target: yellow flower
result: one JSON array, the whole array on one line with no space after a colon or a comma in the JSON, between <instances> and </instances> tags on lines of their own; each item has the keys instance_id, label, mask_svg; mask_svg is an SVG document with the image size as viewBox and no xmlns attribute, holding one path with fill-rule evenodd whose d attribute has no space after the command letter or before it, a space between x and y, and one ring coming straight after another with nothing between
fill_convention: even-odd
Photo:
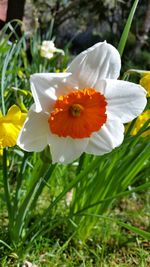
<instances>
[{"instance_id":1,"label":"yellow flower","mask_svg":"<svg viewBox=\"0 0 150 267\"><path fill-rule=\"evenodd\" d=\"M11 147L15 145L16 145L16 141L19 133L26 117L26 113L22 113L18 106L14 105L9 108L7 115L3 116L2 115L0 111L0 150L3 148L7 147Z\"/></svg>"},{"instance_id":2,"label":"yellow flower","mask_svg":"<svg viewBox=\"0 0 150 267\"><path fill-rule=\"evenodd\" d=\"M147 73L147 74L143 76L140 80L140 85L144 87L145 88L147 92L147 96L150 97L150 73Z\"/></svg>"},{"instance_id":3,"label":"yellow flower","mask_svg":"<svg viewBox=\"0 0 150 267\"><path fill-rule=\"evenodd\" d=\"M150 117L150 109L145 111L139 116L138 117L136 121L135 125L131 133L132 135L136 135L138 132L143 126ZM144 137L150 134L150 130L147 131L142 134L143 138ZM149 125L150 127L150 124Z\"/></svg>"}]
</instances>

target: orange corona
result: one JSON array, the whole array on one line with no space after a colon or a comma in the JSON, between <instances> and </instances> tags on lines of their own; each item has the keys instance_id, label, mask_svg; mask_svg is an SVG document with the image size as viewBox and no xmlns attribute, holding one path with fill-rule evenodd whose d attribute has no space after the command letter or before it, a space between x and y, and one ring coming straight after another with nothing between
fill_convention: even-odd
<instances>
[{"instance_id":1,"label":"orange corona","mask_svg":"<svg viewBox=\"0 0 150 267\"><path fill-rule=\"evenodd\" d=\"M74 90L70 93L59 97L54 106L54 111L50 113L49 121L48 119L50 129L52 133L57 135L60 137L85 138L88 138L94 132L98 131L106 121L107 117L106 113L106 109L107 103L105 97L94 89L92 88L86 88L81 90Z\"/></svg>"}]
</instances>

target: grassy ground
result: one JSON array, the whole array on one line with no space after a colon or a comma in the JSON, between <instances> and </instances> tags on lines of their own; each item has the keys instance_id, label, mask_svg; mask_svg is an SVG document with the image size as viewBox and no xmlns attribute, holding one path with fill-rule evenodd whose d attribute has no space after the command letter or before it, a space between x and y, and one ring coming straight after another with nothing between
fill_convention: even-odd
<instances>
[{"instance_id":1,"label":"grassy ground","mask_svg":"<svg viewBox=\"0 0 150 267\"><path fill-rule=\"evenodd\" d=\"M57 266L64 267L69 267L74 266L79 267L114 267L112 266L125 267L135 266L142 267L146 267L150 266L150 242L115 224L104 220L100 220L93 231L91 238L86 241L86 243L81 242L76 236L71 236L68 232L67 224L65 221L57 227L49 234L39 238L32 244L32 248L22 254L21 259L13 252L8 251L1 245L0 255L1 254L1 266L4 267L10 266L33 267L53 267ZM140 229L148 231L149 225L149 200L150 196L147 194L133 195L129 198L125 198L118 202L112 212L111 216L140 228ZM7 232L7 228L4 229L4 224L6 220L6 216L3 212L1 223L1 232L5 238L5 232Z\"/></svg>"}]
</instances>

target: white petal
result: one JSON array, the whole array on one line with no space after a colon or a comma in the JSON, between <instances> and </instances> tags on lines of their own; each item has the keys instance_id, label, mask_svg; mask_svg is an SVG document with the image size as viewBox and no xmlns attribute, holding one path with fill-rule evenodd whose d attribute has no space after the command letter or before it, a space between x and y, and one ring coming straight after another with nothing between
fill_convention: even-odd
<instances>
[{"instance_id":1,"label":"white petal","mask_svg":"<svg viewBox=\"0 0 150 267\"><path fill-rule=\"evenodd\" d=\"M105 125L103 125L99 132L93 133L91 137L88 145L85 151L86 152L90 154L98 155L102 155L106 153L109 153L113 148L117 147L123 142L124 134L124 127L122 123L118 120L114 121L115 120L108 120Z\"/></svg>"},{"instance_id":2,"label":"white petal","mask_svg":"<svg viewBox=\"0 0 150 267\"><path fill-rule=\"evenodd\" d=\"M147 102L146 97L146 92L142 86L138 85L130 82L117 80L104 80L106 81L101 81L99 86L97 82L97 87L96 89L102 92L106 98L107 104L107 113L110 118L114 117L118 118L124 123L128 122L132 120L140 114L141 114L145 107Z\"/></svg>"},{"instance_id":3,"label":"white petal","mask_svg":"<svg viewBox=\"0 0 150 267\"><path fill-rule=\"evenodd\" d=\"M86 86L94 88L97 81L108 78L113 79L117 79L119 75L121 66L121 63L120 56L116 48L111 45L106 43L107 42L101 42L103 43L98 43L83 52L76 57L70 65L67 70L67 71L72 73L73 75L69 78L78 80L80 88L81 87L86 87Z\"/></svg>"},{"instance_id":4,"label":"white petal","mask_svg":"<svg viewBox=\"0 0 150 267\"><path fill-rule=\"evenodd\" d=\"M58 97L62 94L66 94L72 90L72 86L68 84L67 79L71 74L69 73L36 73L38 74L33 74L30 79L31 84L31 88L34 99L36 106L36 111L38 112L42 110L45 111L49 112L52 110L54 103Z\"/></svg>"},{"instance_id":5,"label":"white petal","mask_svg":"<svg viewBox=\"0 0 150 267\"><path fill-rule=\"evenodd\" d=\"M51 150L52 158L53 163L59 162L63 164L67 164L72 162L76 159L84 152L87 145L89 141L89 138L79 139L75 139L67 137L66 138L62 137L58 137L57 135L51 134L50 138L49 136L49 141Z\"/></svg>"},{"instance_id":6,"label":"white petal","mask_svg":"<svg viewBox=\"0 0 150 267\"><path fill-rule=\"evenodd\" d=\"M34 152L42 151L48 143L49 126L48 125L48 115L42 112L37 113L37 112L34 111L34 105L33 105L28 113L27 118L22 129L20 133L17 141L17 145L21 147L23 150L28 151L36 151Z\"/></svg>"}]
</instances>

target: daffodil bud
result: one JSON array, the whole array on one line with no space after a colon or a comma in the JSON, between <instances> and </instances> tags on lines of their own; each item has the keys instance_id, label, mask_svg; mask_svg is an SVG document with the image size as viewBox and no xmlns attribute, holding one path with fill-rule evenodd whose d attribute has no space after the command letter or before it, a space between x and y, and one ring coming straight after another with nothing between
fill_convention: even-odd
<instances>
[{"instance_id":1,"label":"daffodil bud","mask_svg":"<svg viewBox=\"0 0 150 267\"><path fill-rule=\"evenodd\" d=\"M49 59L53 58L54 54L57 53L62 53L60 54L64 55L64 51L60 49L57 49L55 46L54 42L52 40L50 41L45 41L47 40L43 41L41 46L40 49L40 53L41 57L43 57Z\"/></svg>"}]
</instances>

